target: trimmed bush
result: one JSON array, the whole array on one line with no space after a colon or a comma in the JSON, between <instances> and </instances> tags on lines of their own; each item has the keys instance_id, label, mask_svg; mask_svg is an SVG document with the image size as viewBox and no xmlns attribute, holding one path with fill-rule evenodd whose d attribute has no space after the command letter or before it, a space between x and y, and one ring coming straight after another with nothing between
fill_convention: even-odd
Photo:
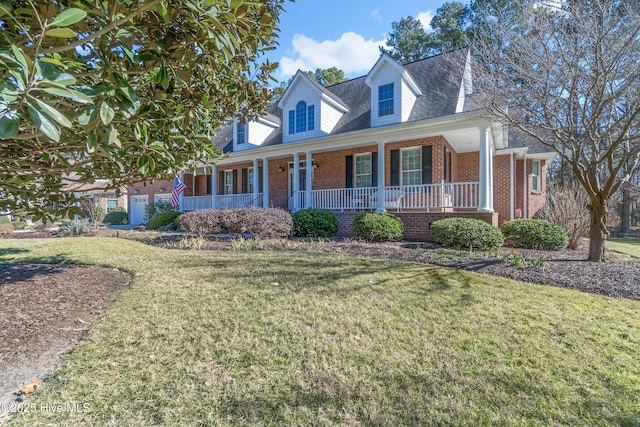
<instances>
[{"instance_id":1,"label":"trimmed bush","mask_svg":"<svg viewBox=\"0 0 640 427\"><path fill-rule=\"evenodd\" d=\"M436 221L432 223L430 228L431 234L438 245L459 249L476 249L484 251L492 250L501 247L504 241L503 235L499 228L480 220L469 218L453 218L453 217Z\"/></svg>"},{"instance_id":2,"label":"trimmed bush","mask_svg":"<svg viewBox=\"0 0 640 427\"><path fill-rule=\"evenodd\" d=\"M398 241L402 240L403 234L403 225L400 219L390 214L377 212L375 213L364 213L356 216L353 222L353 228L357 235L371 241Z\"/></svg>"},{"instance_id":3,"label":"trimmed bush","mask_svg":"<svg viewBox=\"0 0 640 427\"><path fill-rule=\"evenodd\" d=\"M324 209L311 208L300 210L293 214L293 219L296 236L307 237L327 237L335 235L337 233L339 224L336 216L331 211Z\"/></svg>"},{"instance_id":4,"label":"trimmed bush","mask_svg":"<svg viewBox=\"0 0 640 427\"><path fill-rule=\"evenodd\" d=\"M180 227L186 232L201 235L227 233L236 233L251 234L256 238L285 238L291 236L293 229L293 222L291 214L281 209L275 208L251 208L249 209L213 209L192 211L183 214L180 218Z\"/></svg>"},{"instance_id":5,"label":"trimmed bush","mask_svg":"<svg viewBox=\"0 0 640 427\"><path fill-rule=\"evenodd\" d=\"M16 221L17 222L12 222L11 224L15 231L16 230L22 230L26 229L27 225L27 223L26 222Z\"/></svg>"},{"instance_id":6,"label":"trimmed bush","mask_svg":"<svg viewBox=\"0 0 640 427\"><path fill-rule=\"evenodd\" d=\"M7 224L11 222L9 216L5 215L0 215L0 224Z\"/></svg>"},{"instance_id":7,"label":"trimmed bush","mask_svg":"<svg viewBox=\"0 0 640 427\"><path fill-rule=\"evenodd\" d=\"M182 214L180 212L172 211L165 211L157 213L151 217L148 224L150 229L157 229L161 227L164 227L174 222L176 218Z\"/></svg>"},{"instance_id":8,"label":"trimmed bush","mask_svg":"<svg viewBox=\"0 0 640 427\"><path fill-rule=\"evenodd\" d=\"M0 222L0 235L6 235L11 234L14 232L14 228L12 224L8 223Z\"/></svg>"},{"instance_id":9,"label":"trimmed bush","mask_svg":"<svg viewBox=\"0 0 640 427\"><path fill-rule=\"evenodd\" d=\"M563 228L548 221L539 219L528 219L524 218L505 222L502 227L502 231L505 237L505 245L511 247L532 249L553 250L561 250L567 247L568 241L568 237L567 233Z\"/></svg>"},{"instance_id":10,"label":"trimmed bush","mask_svg":"<svg viewBox=\"0 0 640 427\"><path fill-rule=\"evenodd\" d=\"M122 225L127 224L128 216L126 212L122 211L114 211L109 213L104 217L103 221L105 224L118 225Z\"/></svg>"},{"instance_id":11,"label":"trimmed bush","mask_svg":"<svg viewBox=\"0 0 640 427\"><path fill-rule=\"evenodd\" d=\"M63 236L73 236L85 233L88 233L92 231L93 225L90 219L87 218L75 219L72 220L64 218L58 230L58 235Z\"/></svg>"}]
</instances>

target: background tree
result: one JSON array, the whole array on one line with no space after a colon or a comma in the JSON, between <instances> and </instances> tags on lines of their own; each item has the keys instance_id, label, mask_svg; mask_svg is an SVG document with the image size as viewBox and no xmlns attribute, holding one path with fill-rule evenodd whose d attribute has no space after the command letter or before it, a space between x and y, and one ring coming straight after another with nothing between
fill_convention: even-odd
<instances>
[{"instance_id":1,"label":"background tree","mask_svg":"<svg viewBox=\"0 0 640 427\"><path fill-rule=\"evenodd\" d=\"M389 34L386 43L389 48L379 47L380 51L388 54L395 59L404 64L425 58L431 55L433 51L434 41L434 36L426 31L421 22L410 16L392 23L392 30Z\"/></svg>"},{"instance_id":2,"label":"background tree","mask_svg":"<svg viewBox=\"0 0 640 427\"><path fill-rule=\"evenodd\" d=\"M277 22L285 0L168 0L39 2L27 1L0 2L0 210L26 206L41 216L50 214L49 207L53 202L68 212L77 200L64 190L67 182L92 182L98 178L112 178L113 189L140 179L158 178L176 172L198 160L211 161L218 156L208 138L232 115L254 116L267 104L270 95L267 85L274 64L254 65L260 54L272 48L278 31Z\"/></svg>"},{"instance_id":3,"label":"background tree","mask_svg":"<svg viewBox=\"0 0 640 427\"><path fill-rule=\"evenodd\" d=\"M637 166L640 153L640 66L640 21L636 3L616 0L581 0L546 6L540 3L536 7L524 9L516 21L507 19L501 22L490 19L475 41L478 80L486 96L486 108L492 117L520 130L556 151L569 165L589 196L590 230L589 260L604 261L607 230L608 201ZM622 174L624 166L631 166L632 170Z\"/></svg>"},{"instance_id":4,"label":"background tree","mask_svg":"<svg viewBox=\"0 0 640 427\"><path fill-rule=\"evenodd\" d=\"M471 12L469 8L460 2L445 2L437 11L430 24L434 32L434 36L433 49L438 52L447 52L465 46L469 43L470 23Z\"/></svg>"}]
</instances>

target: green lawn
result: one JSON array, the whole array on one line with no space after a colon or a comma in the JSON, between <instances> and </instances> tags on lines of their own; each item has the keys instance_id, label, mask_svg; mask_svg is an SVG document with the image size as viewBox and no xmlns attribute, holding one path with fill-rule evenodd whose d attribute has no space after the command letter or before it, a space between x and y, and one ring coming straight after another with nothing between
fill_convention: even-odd
<instances>
[{"instance_id":1,"label":"green lawn","mask_svg":"<svg viewBox=\"0 0 640 427\"><path fill-rule=\"evenodd\" d=\"M640 302L528 284L449 269L393 261L328 254L277 252L216 252L162 249L113 238L85 238L81 239L0 240L0 261L9 262L34 260L94 264L123 268L135 274L134 283L103 316L43 388L28 399L36 404L88 403L89 413L30 412L14 419L14 425L420 425L634 425L640 424Z\"/></svg>"},{"instance_id":2,"label":"green lawn","mask_svg":"<svg viewBox=\"0 0 640 427\"><path fill-rule=\"evenodd\" d=\"M640 258L640 239L636 238L609 238L606 243L606 247L614 251L624 253L631 256L636 258Z\"/></svg>"}]
</instances>

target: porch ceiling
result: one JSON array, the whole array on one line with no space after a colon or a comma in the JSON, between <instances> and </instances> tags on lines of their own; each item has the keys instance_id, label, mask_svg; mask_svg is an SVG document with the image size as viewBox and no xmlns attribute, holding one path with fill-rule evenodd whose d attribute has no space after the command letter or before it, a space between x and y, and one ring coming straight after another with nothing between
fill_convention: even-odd
<instances>
[{"instance_id":1,"label":"porch ceiling","mask_svg":"<svg viewBox=\"0 0 640 427\"><path fill-rule=\"evenodd\" d=\"M455 129L457 130L445 131L441 133L447 140L453 149L458 153L476 152L479 151L480 145L479 137L480 135L480 129L477 127L471 127L473 128Z\"/></svg>"}]
</instances>

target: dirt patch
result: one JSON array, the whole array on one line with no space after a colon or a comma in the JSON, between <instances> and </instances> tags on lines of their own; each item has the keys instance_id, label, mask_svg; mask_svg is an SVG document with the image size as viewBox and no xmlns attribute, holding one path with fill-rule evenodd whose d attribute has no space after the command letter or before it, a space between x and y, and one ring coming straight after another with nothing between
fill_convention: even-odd
<instances>
[{"instance_id":1,"label":"dirt patch","mask_svg":"<svg viewBox=\"0 0 640 427\"><path fill-rule=\"evenodd\" d=\"M31 380L45 380L61 360L81 339L96 319L115 299L130 280L130 276L118 270L86 267L33 264L0 264L0 299L2 306L0 313L0 409L10 408L22 400L17 391ZM0 426L8 420L7 411L0 411Z\"/></svg>"}]
</instances>

